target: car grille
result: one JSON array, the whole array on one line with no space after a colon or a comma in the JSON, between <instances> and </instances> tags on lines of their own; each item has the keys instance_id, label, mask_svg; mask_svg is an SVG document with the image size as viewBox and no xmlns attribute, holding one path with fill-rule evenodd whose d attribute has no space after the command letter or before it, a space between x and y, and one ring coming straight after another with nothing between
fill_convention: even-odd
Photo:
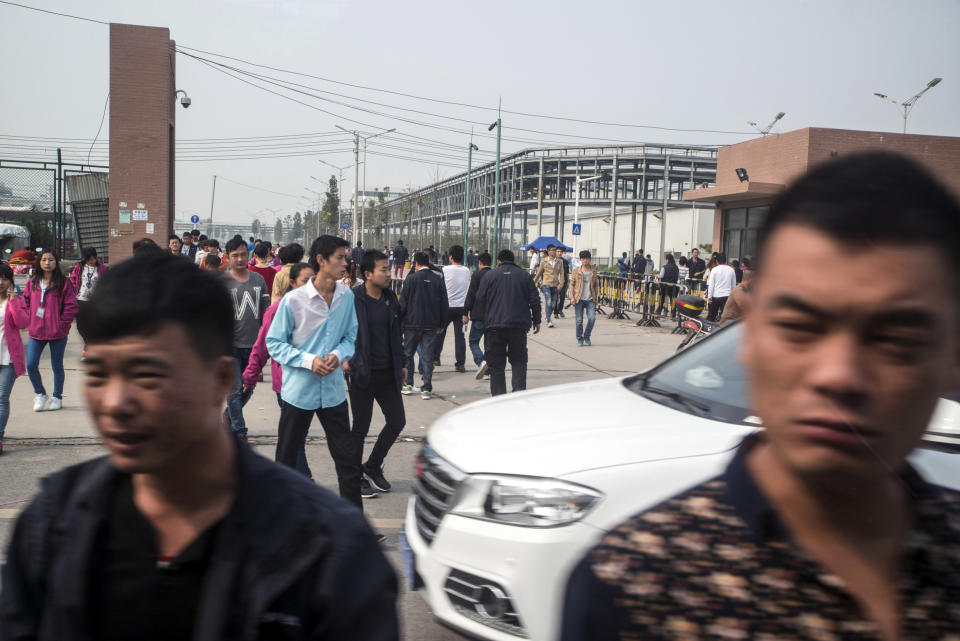
<instances>
[{"instance_id":1,"label":"car grille","mask_svg":"<svg viewBox=\"0 0 960 641\"><path fill-rule=\"evenodd\" d=\"M428 545L433 541L442 520L452 505L458 485L467 475L440 457L428 444L424 444L415 461L416 473L414 481L414 505L416 525L419 533Z\"/></svg>"}]
</instances>

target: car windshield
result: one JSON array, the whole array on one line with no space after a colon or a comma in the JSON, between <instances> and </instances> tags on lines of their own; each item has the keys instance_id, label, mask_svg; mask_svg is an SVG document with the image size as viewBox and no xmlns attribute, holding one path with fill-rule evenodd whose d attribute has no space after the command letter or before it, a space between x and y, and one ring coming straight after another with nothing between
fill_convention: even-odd
<instances>
[{"instance_id":1,"label":"car windshield","mask_svg":"<svg viewBox=\"0 0 960 641\"><path fill-rule=\"evenodd\" d=\"M652 400L696 415L721 421L752 424L756 422L749 410L746 373L736 357L743 331L742 324L734 324L699 342L648 372L626 379L625 384L630 390Z\"/></svg>"}]
</instances>

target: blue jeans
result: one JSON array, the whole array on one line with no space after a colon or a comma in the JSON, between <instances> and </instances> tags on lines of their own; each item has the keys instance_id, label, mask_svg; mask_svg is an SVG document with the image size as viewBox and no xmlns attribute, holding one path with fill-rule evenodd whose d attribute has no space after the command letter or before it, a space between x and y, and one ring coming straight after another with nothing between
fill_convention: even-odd
<instances>
[{"instance_id":1,"label":"blue jeans","mask_svg":"<svg viewBox=\"0 0 960 641\"><path fill-rule=\"evenodd\" d=\"M545 322L548 323L551 321L551 315L555 312L554 308L557 300L557 288L541 285L540 288L544 298L544 312Z\"/></svg>"},{"instance_id":2,"label":"blue jeans","mask_svg":"<svg viewBox=\"0 0 960 641\"><path fill-rule=\"evenodd\" d=\"M35 394L46 394L42 379L39 370L39 363L44 348L49 343L51 364L53 370L54 380L53 397L62 399L65 376L63 361L67 337L55 340L40 340L29 338L26 351L26 363L28 376L32 384Z\"/></svg>"},{"instance_id":3,"label":"blue jeans","mask_svg":"<svg viewBox=\"0 0 960 641\"><path fill-rule=\"evenodd\" d=\"M233 347L232 351L235 363L235 379L234 388L228 398L226 414L233 432L240 435L247 435L247 430L242 411L243 407L249 399L251 394L243 395L242 374L248 362L252 348Z\"/></svg>"},{"instance_id":4,"label":"blue jeans","mask_svg":"<svg viewBox=\"0 0 960 641\"><path fill-rule=\"evenodd\" d=\"M414 381L414 356L420 347L420 362L422 381L421 390L432 391L432 378L436 348L439 337L435 329L407 329L403 331L404 349L406 358L407 378L403 384L412 386Z\"/></svg>"},{"instance_id":5,"label":"blue jeans","mask_svg":"<svg viewBox=\"0 0 960 641\"><path fill-rule=\"evenodd\" d=\"M594 300L579 300L575 306L576 330L576 336L577 340L586 339L590 338L596 319L596 306ZM585 331L583 327L583 321L584 311L586 311L587 319L587 325Z\"/></svg>"},{"instance_id":6,"label":"blue jeans","mask_svg":"<svg viewBox=\"0 0 960 641\"><path fill-rule=\"evenodd\" d=\"M478 321L474 320L471 325L468 340L471 352L476 365L478 368L484 359L484 351L479 348L480 339L484 337L484 325L484 321ZM485 337L484 339L484 347L486 344Z\"/></svg>"},{"instance_id":7,"label":"blue jeans","mask_svg":"<svg viewBox=\"0 0 960 641\"><path fill-rule=\"evenodd\" d=\"M16 378L12 363L11 365L0 366L0 441L2 441L10 411L10 404L9 400L11 391Z\"/></svg>"}]
</instances>

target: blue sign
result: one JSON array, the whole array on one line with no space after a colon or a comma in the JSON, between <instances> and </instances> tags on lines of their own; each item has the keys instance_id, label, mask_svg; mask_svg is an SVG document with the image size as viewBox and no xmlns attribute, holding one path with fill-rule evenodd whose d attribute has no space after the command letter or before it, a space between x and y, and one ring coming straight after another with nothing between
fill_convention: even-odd
<instances>
[{"instance_id":1,"label":"blue sign","mask_svg":"<svg viewBox=\"0 0 960 641\"><path fill-rule=\"evenodd\" d=\"M191 223L196 224L200 222L200 217L195 214L190 217L190 221Z\"/></svg>"},{"instance_id":2,"label":"blue sign","mask_svg":"<svg viewBox=\"0 0 960 641\"><path fill-rule=\"evenodd\" d=\"M582 227L581 224L576 223L572 225L572 235L578 236L581 235L581 231Z\"/></svg>"},{"instance_id":3,"label":"blue sign","mask_svg":"<svg viewBox=\"0 0 960 641\"><path fill-rule=\"evenodd\" d=\"M346 221L344 221L343 223L342 221L341 228L345 230L346 230L350 229L351 225L350 222Z\"/></svg>"}]
</instances>

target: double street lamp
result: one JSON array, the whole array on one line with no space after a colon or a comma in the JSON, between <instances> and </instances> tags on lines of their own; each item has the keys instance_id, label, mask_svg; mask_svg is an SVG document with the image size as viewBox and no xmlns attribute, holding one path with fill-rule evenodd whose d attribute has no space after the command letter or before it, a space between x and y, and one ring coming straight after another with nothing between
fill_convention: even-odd
<instances>
[{"instance_id":1,"label":"double street lamp","mask_svg":"<svg viewBox=\"0 0 960 641\"><path fill-rule=\"evenodd\" d=\"M500 210L501 153L501 139L502 121L498 115L498 119L488 127L488 131L492 131L495 127L497 131L496 156L496 173L495 182L494 207L494 223L493 258L495 261L498 253Z\"/></svg>"},{"instance_id":2,"label":"double street lamp","mask_svg":"<svg viewBox=\"0 0 960 641\"><path fill-rule=\"evenodd\" d=\"M479 148L471 141L468 147L468 166L466 180L465 198L464 227L464 250L467 251L469 247L469 226L470 204L471 183L472 151L479 151Z\"/></svg>"},{"instance_id":3,"label":"double street lamp","mask_svg":"<svg viewBox=\"0 0 960 641\"><path fill-rule=\"evenodd\" d=\"M942 78L937 77L929 81L924 89L910 98L901 103L894 99L890 98L886 94L875 92L873 95L883 100L887 100L897 106L898 110L902 110L903 126L903 132L905 135L907 128L907 119L910 112L922 95L942 81Z\"/></svg>"}]
</instances>

